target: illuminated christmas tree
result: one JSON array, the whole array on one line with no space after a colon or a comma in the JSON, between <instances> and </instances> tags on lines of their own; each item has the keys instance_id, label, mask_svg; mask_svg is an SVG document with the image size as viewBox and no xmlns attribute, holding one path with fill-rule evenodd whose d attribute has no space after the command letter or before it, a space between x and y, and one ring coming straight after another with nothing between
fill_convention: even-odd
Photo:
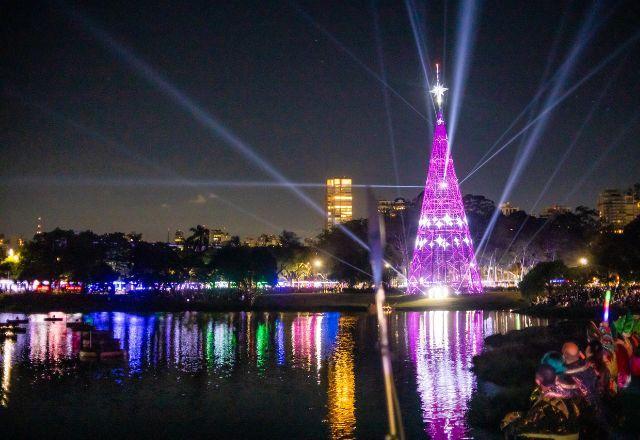
<instances>
[{"instance_id":1,"label":"illuminated christmas tree","mask_svg":"<svg viewBox=\"0 0 640 440\"><path fill-rule=\"evenodd\" d=\"M436 86L430 91L435 96L438 108L431 155L413 256L409 271L408 286L408 293L417 294L421 293L433 297L446 296L450 290L457 293L482 293L482 285L460 191L452 159L449 153L446 127L442 112L442 103L444 92L448 90L440 83L438 71Z\"/></svg>"}]
</instances>

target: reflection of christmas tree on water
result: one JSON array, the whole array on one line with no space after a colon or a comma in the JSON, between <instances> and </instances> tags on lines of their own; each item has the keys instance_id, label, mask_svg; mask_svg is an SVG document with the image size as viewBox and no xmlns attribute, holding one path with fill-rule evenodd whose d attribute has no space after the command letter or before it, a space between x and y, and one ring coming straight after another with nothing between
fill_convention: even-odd
<instances>
[{"instance_id":1,"label":"reflection of christmas tree on water","mask_svg":"<svg viewBox=\"0 0 640 440\"><path fill-rule=\"evenodd\" d=\"M482 286L459 187L452 159L449 153L447 132L442 110L443 95L446 90L440 83L438 74L436 86L431 91L435 96L438 108L430 161L412 261L409 272L408 293L423 293L433 297L446 296L449 290L465 293L482 293Z\"/></svg>"}]
</instances>

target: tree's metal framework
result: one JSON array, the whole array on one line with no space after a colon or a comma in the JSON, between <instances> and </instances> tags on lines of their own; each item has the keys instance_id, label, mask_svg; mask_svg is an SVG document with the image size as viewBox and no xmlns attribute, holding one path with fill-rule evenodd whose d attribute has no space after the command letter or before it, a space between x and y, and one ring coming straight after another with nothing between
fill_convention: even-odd
<instances>
[{"instance_id":1,"label":"tree's metal framework","mask_svg":"<svg viewBox=\"0 0 640 440\"><path fill-rule=\"evenodd\" d=\"M440 295L444 288L452 289L455 293L482 293L482 285L459 186L452 159L449 153L447 131L442 111L438 110L430 161L412 261L410 267L408 281L408 293L422 293L432 295Z\"/></svg>"}]
</instances>

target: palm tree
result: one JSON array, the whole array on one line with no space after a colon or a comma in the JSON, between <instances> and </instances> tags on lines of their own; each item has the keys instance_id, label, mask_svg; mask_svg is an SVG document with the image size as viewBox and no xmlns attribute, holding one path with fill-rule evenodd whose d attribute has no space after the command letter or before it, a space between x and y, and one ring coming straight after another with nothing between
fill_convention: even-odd
<instances>
[{"instance_id":1,"label":"palm tree","mask_svg":"<svg viewBox=\"0 0 640 440\"><path fill-rule=\"evenodd\" d=\"M198 225L194 228L189 228L192 233L185 241L186 246L187 248L196 252L203 252L208 248L209 244L209 229L202 225Z\"/></svg>"}]
</instances>

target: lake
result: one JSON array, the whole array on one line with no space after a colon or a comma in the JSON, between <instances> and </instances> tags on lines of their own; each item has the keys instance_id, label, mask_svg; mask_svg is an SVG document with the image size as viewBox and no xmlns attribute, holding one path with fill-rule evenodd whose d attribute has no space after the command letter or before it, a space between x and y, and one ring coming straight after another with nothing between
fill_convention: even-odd
<instances>
[{"instance_id":1,"label":"lake","mask_svg":"<svg viewBox=\"0 0 640 440\"><path fill-rule=\"evenodd\" d=\"M376 317L354 313L210 313L196 312L139 314L107 312L83 314L54 314L72 322L81 319L112 334L128 352L127 360L96 363L78 361L79 333L69 330L64 322L45 322L46 314L27 315L0 313L0 323L17 316L29 318L25 334L18 335L17 341L5 340L0 348L0 431L5 435L80 438L92 437L219 438L384 438L386 426L384 396L377 342ZM431 311L391 313L389 318L395 377L407 437L442 439L473 438L465 423L466 404L476 386L475 375L470 371L473 356L481 352L485 336L538 325L547 325L546 320L500 311Z\"/></svg>"}]
</instances>

